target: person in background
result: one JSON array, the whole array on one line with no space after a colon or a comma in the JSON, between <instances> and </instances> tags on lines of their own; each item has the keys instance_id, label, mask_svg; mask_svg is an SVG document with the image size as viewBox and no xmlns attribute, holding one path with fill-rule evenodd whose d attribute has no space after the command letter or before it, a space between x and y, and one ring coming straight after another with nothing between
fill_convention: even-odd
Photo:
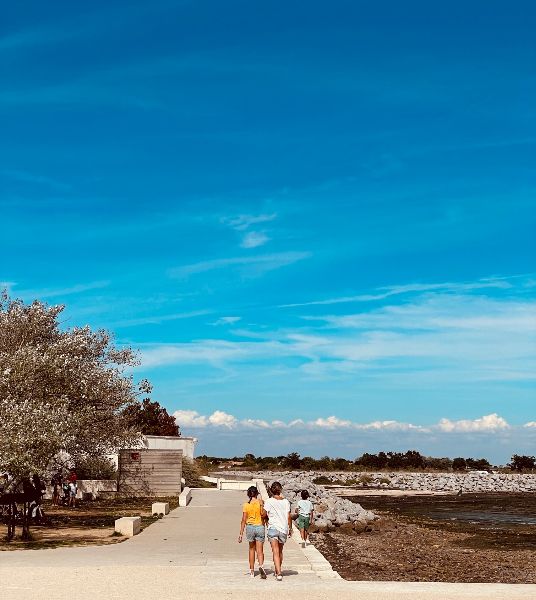
<instances>
[{"instance_id":1,"label":"person in background","mask_svg":"<svg viewBox=\"0 0 536 600\"><path fill-rule=\"evenodd\" d=\"M265 531L264 520L262 514L263 506L262 499L260 499L258 489L254 486L250 486L247 491L248 501L243 504L243 511L238 542L241 543L243 538L244 528L246 529L246 537L249 544L249 568L250 577L254 578L255 556L256 554L259 566L259 572L262 579L266 579L266 573L264 567L264 550L263 546L265 539Z\"/></svg>"},{"instance_id":2,"label":"person in background","mask_svg":"<svg viewBox=\"0 0 536 600\"><path fill-rule=\"evenodd\" d=\"M272 550L275 570L274 575L277 581L282 581L283 548L288 536L292 536L292 523L290 502L282 496L282 485L278 482L273 482L270 488L272 496L264 503L263 516L268 518L268 527L267 534Z\"/></svg>"},{"instance_id":3,"label":"person in background","mask_svg":"<svg viewBox=\"0 0 536 600\"><path fill-rule=\"evenodd\" d=\"M308 540L308 530L313 519L313 505L309 498L309 494L307 490L302 490L301 495L301 500L299 500L296 510L297 515L296 524L297 528L299 529L302 540L302 548L306 547Z\"/></svg>"},{"instance_id":4,"label":"person in background","mask_svg":"<svg viewBox=\"0 0 536 600\"><path fill-rule=\"evenodd\" d=\"M52 494L52 502L53 506L60 506L60 487L62 482L62 478L61 473L58 472L53 476L51 481L51 485L53 489Z\"/></svg>"},{"instance_id":5,"label":"person in background","mask_svg":"<svg viewBox=\"0 0 536 600\"><path fill-rule=\"evenodd\" d=\"M70 473L68 477L69 487L69 506L75 509L76 505L77 483L77 475L75 469L71 469Z\"/></svg>"}]
</instances>

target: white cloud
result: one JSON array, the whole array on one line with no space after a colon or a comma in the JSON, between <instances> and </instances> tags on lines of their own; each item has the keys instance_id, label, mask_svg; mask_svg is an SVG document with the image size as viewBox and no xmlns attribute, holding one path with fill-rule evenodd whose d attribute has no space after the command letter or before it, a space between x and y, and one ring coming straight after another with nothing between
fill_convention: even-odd
<instances>
[{"instance_id":1,"label":"white cloud","mask_svg":"<svg viewBox=\"0 0 536 600\"><path fill-rule=\"evenodd\" d=\"M366 430L385 430L408 431L413 430L426 432L430 430L420 426L393 420L385 420L383 421L375 421L362 425L356 425L356 428Z\"/></svg>"},{"instance_id":2,"label":"white cloud","mask_svg":"<svg viewBox=\"0 0 536 600\"><path fill-rule=\"evenodd\" d=\"M210 271L232 267L244 269L251 275L260 275L268 271L280 268L310 257L312 253L306 252L281 252L283 253L268 254L252 256L235 257L203 261L177 267L169 270L168 275L173 278L186 278L192 275Z\"/></svg>"},{"instance_id":3,"label":"white cloud","mask_svg":"<svg viewBox=\"0 0 536 600\"><path fill-rule=\"evenodd\" d=\"M510 289L513 285L504 278L488 278L479 280L475 282L463 283L448 282L442 283L417 283L395 286L384 286L377 289L376 293L353 295L306 302L280 305L279 308L287 308L320 305L328 305L357 302L367 302L381 300L394 296L404 294L434 292L443 291L453 293L459 293L477 290L485 288Z\"/></svg>"},{"instance_id":4,"label":"white cloud","mask_svg":"<svg viewBox=\"0 0 536 600\"><path fill-rule=\"evenodd\" d=\"M198 311L194 311L179 313L164 315L157 315L137 318L120 320L111 324L112 327L131 327L150 324L158 325L165 322L193 318L209 314L213 311L205 310L200 310Z\"/></svg>"},{"instance_id":5,"label":"white cloud","mask_svg":"<svg viewBox=\"0 0 536 600\"><path fill-rule=\"evenodd\" d=\"M259 247L267 243L270 239L265 233L254 231L249 232L242 238L241 247L246 248L252 248Z\"/></svg>"},{"instance_id":6,"label":"white cloud","mask_svg":"<svg viewBox=\"0 0 536 600\"><path fill-rule=\"evenodd\" d=\"M240 321L242 317L234 316L224 316L226 317L222 317L213 323L211 324L216 326L233 324Z\"/></svg>"},{"instance_id":7,"label":"white cloud","mask_svg":"<svg viewBox=\"0 0 536 600\"><path fill-rule=\"evenodd\" d=\"M496 413L493 413L474 420L464 420L452 421L446 418L441 419L437 426L438 429L444 432L492 432L500 430L508 429L510 426L505 419L501 417Z\"/></svg>"},{"instance_id":8,"label":"white cloud","mask_svg":"<svg viewBox=\"0 0 536 600\"><path fill-rule=\"evenodd\" d=\"M222 222L229 226L237 231L246 231L251 225L255 225L261 223L273 221L278 217L276 213L271 214L249 215L245 214L234 217L227 217L222 219Z\"/></svg>"},{"instance_id":9,"label":"white cloud","mask_svg":"<svg viewBox=\"0 0 536 600\"><path fill-rule=\"evenodd\" d=\"M453 421L447 418L441 419L437 424L426 426L392 420L374 421L366 423L355 422L347 419L342 419L334 415L326 417L319 417L310 421L299 419L288 421L275 420L271 421L247 418L241 420L230 414L218 409L208 416L200 415L197 411L189 410L177 410L173 415L181 427L187 428L225 427L231 429L265 429L280 430L284 429L325 430L349 429L373 432L387 431L412 432L435 435L439 431L445 434L455 433L494 432L511 429L506 420L495 413L472 420L463 420ZM536 422L527 423L524 427L536 427Z\"/></svg>"},{"instance_id":10,"label":"white cloud","mask_svg":"<svg viewBox=\"0 0 536 600\"><path fill-rule=\"evenodd\" d=\"M181 427L202 428L207 426L208 420L206 416L200 415L197 411L191 410L177 410L172 415L180 426Z\"/></svg>"},{"instance_id":11,"label":"white cloud","mask_svg":"<svg viewBox=\"0 0 536 600\"><path fill-rule=\"evenodd\" d=\"M217 365L247 357L247 346L236 343L219 340L204 340L200 342L195 342L180 344L137 345L141 347L141 364L147 368L164 366L174 364L188 364L199 363Z\"/></svg>"},{"instance_id":12,"label":"white cloud","mask_svg":"<svg viewBox=\"0 0 536 600\"><path fill-rule=\"evenodd\" d=\"M208 426L232 428L236 425L237 419L233 416L223 411L217 410L210 415L209 416L201 415L196 411L192 410L178 410L173 413L173 415L178 425L182 428L188 427L193 428L204 428Z\"/></svg>"},{"instance_id":13,"label":"white cloud","mask_svg":"<svg viewBox=\"0 0 536 600\"><path fill-rule=\"evenodd\" d=\"M104 280L100 280L82 284L77 284L69 287L59 288L29 289L15 290L16 296L26 299L43 299L71 295L80 294L85 292L104 288L110 286L110 281Z\"/></svg>"},{"instance_id":14,"label":"white cloud","mask_svg":"<svg viewBox=\"0 0 536 600\"><path fill-rule=\"evenodd\" d=\"M531 421L524 424L525 429L526 428L536 428L536 421Z\"/></svg>"},{"instance_id":15,"label":"white cloud","mask_svg":"<svg viewBox=\"0 0 536 600\"><path fill-rule=\"evenodd\" d=\"M237 420L234 416L224 412L224 411L217 410L208 417L208 422L212 425L216 427L223 427L232 428L237 424Z\"/></svg>"},{"instance_id":16,"label":"white cloud","mask_svg":"<svg viewBox=\"0 0 536 600\"><path fill-rule=\"evenodd\" d=\"M334 416L330 416L326 418L318 418L313 422L314 426L322 428L327 428L331 429L336 428L344 428L352 426L352 422L348 420L344 420Z\"/></svg>"}]
</instances>

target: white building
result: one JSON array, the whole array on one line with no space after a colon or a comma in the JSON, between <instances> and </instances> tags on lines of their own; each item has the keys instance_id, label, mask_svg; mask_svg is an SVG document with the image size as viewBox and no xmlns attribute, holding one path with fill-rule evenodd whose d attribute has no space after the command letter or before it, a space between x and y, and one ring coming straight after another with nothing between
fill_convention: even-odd
<instances>
[{"instance_id":1,"label":"white building","mask_svg":"<svg viewBox=\"0 0 536 600\"><path fill-rule=\"evenodd\" d=\"M186 437L147 435L143 435L143 444L148 449L158 449L183 450L183 456L190 459L193 459L195 455L195 447L198 439L194 437Z\"/></svg>"},{"instance_id":2,"label":"white building","mask_svg":"<svg viewBox=\"0 0 536 600\"><path fill-rule=\"evenodd\" d=\"M186 437L147 435L143 435L140 444L132 449L144 448L151 449L158 449L183 450L183 457L193 460L195 456L195 446L199 440L194 437ZM112 454L107 456L112 462L117 470L119 454Z\"/></svg>"}]
</instances>

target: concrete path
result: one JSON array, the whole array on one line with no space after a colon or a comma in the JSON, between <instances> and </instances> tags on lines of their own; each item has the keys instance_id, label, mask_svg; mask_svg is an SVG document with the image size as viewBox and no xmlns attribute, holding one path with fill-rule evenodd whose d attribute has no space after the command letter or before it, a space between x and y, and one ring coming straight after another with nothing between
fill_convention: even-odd
<instances>
[{"instance_id":1,"label":"concrete path","mask_svg":"<svg viewBox=\"0 0 536 600\"><path fill-rule=\"evenodd\" d=\"M511 600L536 598L536 586L527 585L395 583L351 582L321 579L313 569L306 555L292 540L285 546L284 581L278 583L270 574L266 581L257 576L252 581L247 574L247 543L237 544L242 502L245 496L243 492L207 490L194 490L191 504L186 508L179 508L134 538L117 545L0 552L0 600L64 600L68 597L74 600L157 600L200 598L232 598L241 599L282 597L291 600L341 599L384 600ZM271 551L266 543L266 566L271 570Z\"/></svg>"}]
</instances>

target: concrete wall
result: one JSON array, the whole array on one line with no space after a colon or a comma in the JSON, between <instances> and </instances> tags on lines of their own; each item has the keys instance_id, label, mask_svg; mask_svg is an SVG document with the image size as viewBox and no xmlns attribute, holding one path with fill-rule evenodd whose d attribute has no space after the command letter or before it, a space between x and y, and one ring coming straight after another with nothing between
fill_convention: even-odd
<instances>
[{"instance_id":1,"label":"concrete wall","mask_svg":"<svg viewBox=\"0 0 536 600\"><path fill-rule=\"evenodd\" d=\"M113 497L117 492L117 480L77 480L77 497L82 498L84 493L91 493L94 498Z\"/></svg>"},{"instance_id":2,"label":"concrete wall","mask_svg":"<svg viewBox=\"0 0 536 600\"><path fill-rule=\"evenodd\" d=\"M117 480L77 480L77 498L82 499L84 493L90 493L94 499L97 498L101 498L114 497L117 492ZM51 499L53 489L51 485L47 485L46 491L44 495L44 499ZM60 489L60 496L62 495L62 491Z\"/></svg>"},{"instance_id":3,"label":"concrete wall","mask_svg":"<svg viewBox=\"0 0 536 600\"><path fill-rule=\"evenodd\" d=\"M160 436L153 435L147 435L142 438L141 442L135 449L140 449L144 448L154 450L180 450L183 452L183 456L191 460L195 457L195 447L199 439L192 437ZM119 469L119 454L112 454L107 456L110 459L117 469Z\"/></svg>"},{"instance_id":4,"label":"concrete wall","mask_svg":"<svg viewBox=\"0 0 536 600\"><path fill-rule=\"evenodd\" d=\"M197 438L191 437L158 436L150 435L146 435L144 438L144 444L146 448L151 449L182 450L184 457L191 459L193 459L195 455L195 447L197 443Z\"/></svg>"}]
</instances>

